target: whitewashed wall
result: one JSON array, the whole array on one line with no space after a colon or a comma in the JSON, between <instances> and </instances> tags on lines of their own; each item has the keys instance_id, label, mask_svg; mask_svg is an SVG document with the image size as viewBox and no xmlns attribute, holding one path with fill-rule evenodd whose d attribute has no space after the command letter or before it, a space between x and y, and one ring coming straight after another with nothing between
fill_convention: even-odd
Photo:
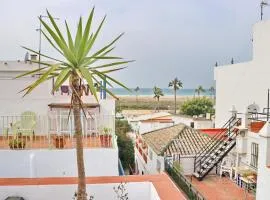
<instances>
[{"instance_id":1,"label":"whitewashed wall","mask_svg":"<svg viewBox=\"0 0 270 200\"><path fill-rule=\"evenodd\" d=\"M194 128L196 129L213 128L213 122L210 120L205 120L193 119L192 117L180 116L173 116L173 120L175 123L176 124L182 123L188 126L191 126L191 122L194 122Z\"/></svg>"},{"instance_id":2,"label":"whitewashed wall","mask_svg":"<svg viewBox=\"0 0 270 200\"><path fill-rule=\"evenodd\" d=\"M164 162L164 158L162 156L158 156L155 152L148 147L148 152L152 150L152 159L150 159L149 154L149 152L148 154L147 161L149 162L145 163L145 162L136 147L135 150L135 161L136 161L138 165L138 169L141 175L143 170L144 174L157 174L165 170ZM158 159L161 165L160 170L160 172L158 172L157 167L157 161Z\"/></svg>"},{"instance_id":3,"label":"whitewashed wall","mask_svg":"<svg viewBox=\"0 0 270 200\"><path fill-rule=\"evenodd\" d=\"M269 77L270 71L270 58L268 53L270 50L270 21L263 21L254 25L253 30L253 60L249 62L225 66L219 66L215 68L216 92L216 127L220 127L230 118L231 114L229 111L235 106L236 110L242 113L246 112L247 106L255 102L260 108L260 112L266 106L267 100L267 90L270 86L270 81Z\"/></svg>"},{"instance_id":4,"label":"whitewashed wall","mask_svg":"<svg viewBox=\"0 0 270 200\"><path fill-rule=\"evenodd\" d=\"M76 155L75 149L69 149L67 150L1 150L0 152L0 156L3 161L0 166L0 177L12 178L29 177L33 178L36 177L72 177L77 176ZM118 176L118 149L112 149L99 148L95 149L84 149L85 166L86 176Z\"/></svg>"},{"instance_id":5,"label":"whitewashed wall","mask_svg":"<svg viewBox=\"0 0 270 200\"><path fill-rule=\"evenodd\" d=\"M173 123L168 123L152 122L140 122L138 123L139 129L139 133L141 134L156 130L163 128L168 127L173 125Z\"/></svg>"},{"instance_id":6,"label":"whitewashed wall","mask_svg":"<svg viewBox=\"0 0 270 200\"><path fill-rule=\"evenodd\" d=\"M270 163L270 127L269 123L266 123L266 124L262 130L260 131L259 146L258 168L257 181L256 199L260 200L263 199L269 199L266 197L269 197L270 193L269 187L270 181L270 167L269 169Z\"/></svg>"},{"instance_id":7,"label":"whitewashed wall","mask_svg":"<svg viewBox=\"0 0 270 200\"><path fill-rule=\"evenodd\" d=\"M39 186L5 186L7 187L1 186L0 189L0 194L1 198L5 198L12 195L16 195L21 196L26 200L49 200L47 199L67 200L72 199L73 195L77 188L77 185L41 185ZM128 198L131 200L160 200L156 190L152 183L147 182L143 182L137 183L127 183L126 187L128 194ZM113 184L87 184L87 192L91 193L94 197L94 199L103 200L116 200L118 199L115 192L114 193L113 187L118 187L119 183Z\"/></svg>"},{"instance_id":8,"label":"whitewashed wall","mask_svg":"<svg viewBox=\"0 0 270 200\"><path fill-rule=\"evenodd\" d=\"M45 82L38 87L31 93L23 98L22 97L24 93L17 93L23 89L36 80L36 78L32 78L10 79L6 79L0 78L0 103L1 107L0 112L0 116L4 116L19 115L23 112L29 110L34 112L38 115L43 115L47 114L49 109L47 104L54 103L70 103L71 94L69 96L66 94L60 95L60 93L55 93L55 95L51 95L52 85L52 81ZM100 100L100 115L111 115L115 114L115 99L107 99L105 100ZM97 103L93 96L83 96L83 101L86 103Z\"/></svg>"}]
</instances>

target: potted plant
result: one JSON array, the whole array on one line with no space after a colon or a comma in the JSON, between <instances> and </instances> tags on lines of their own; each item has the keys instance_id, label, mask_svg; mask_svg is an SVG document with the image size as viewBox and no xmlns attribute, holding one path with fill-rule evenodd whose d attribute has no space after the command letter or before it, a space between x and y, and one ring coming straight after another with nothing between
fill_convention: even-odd
<instances>
[{"instance_id":1,"label":"potted plant","mask_svg":"<svg viewBox=\"0 0 270 200\"><path fill-rule=\"evenodd\" d=\"M111 134L111 129L106 127L102 129L104 130L103 131L101 137L101 144L103 147L107 147L110 146L111 142L112 135Z\"/></svg>"},{"instance_id":2,"label":"potted plant","mask_svg":"<svg viewBox=\"0 0 270 200\"><path fill-rule=\"evenodd\" d=\"M26 145L26 141L21 138L15 138L9 141L9 147L12 149L24 149Z\"/></svg>"},{"instance_id":3,"label":"potted plant","mask_svg":"<svg viewBox=\"0 0 270 200\"><path fill-rule=\"evenodd\" d=\"M63 149L65 145L65 140L64 136L57 135L54 139L54 143L55 147L59 149Z\"/></svg>"}]
</instances>

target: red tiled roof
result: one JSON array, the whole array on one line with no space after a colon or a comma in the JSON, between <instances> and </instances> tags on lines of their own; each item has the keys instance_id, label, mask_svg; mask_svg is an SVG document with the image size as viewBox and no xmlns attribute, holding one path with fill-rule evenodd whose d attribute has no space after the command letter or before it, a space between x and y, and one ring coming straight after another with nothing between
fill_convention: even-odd
<instances>
[{"instance_id":1,"label":"red tiled roof","mask_svg":"<svg viewBox=\"0 0 270 200\"><path fill-rule=\"evenodd\" d=\"M200 129L198 130L202 132L202 133L212 137L226 130L227 129L221 128L210 128L208 129Z\"/></svg>"},{"instance_id":2,"label":"red tiled roof","mask_svg":"<svg viewBox=\"0 0 270 200\"><path fill-rule=\"evenodd\" d=\"M128 176L124 176L102 177L86 177L86 184L104 184L108 183L133 182L152 182L161 200L186 200L185 196L177 187L173 182L168 176L168 175L164 173L158 175ZM33 185L60 185L77 184L78 179L75 177L61 177L51 178L0 178L0 186L10 186Z\"/></svg>"}]
</instances>

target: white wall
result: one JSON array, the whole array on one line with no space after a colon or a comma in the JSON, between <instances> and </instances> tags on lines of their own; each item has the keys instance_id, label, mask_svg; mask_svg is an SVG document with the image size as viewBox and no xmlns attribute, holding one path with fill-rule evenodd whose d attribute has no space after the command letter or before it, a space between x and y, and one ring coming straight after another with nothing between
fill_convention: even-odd
<instances>
[{"instance_id":1,"label":"white wall","mask_svg":"<svg viewBox=\"0 0 270 200\"><path fill-rule=\"evenodd\" d=\"M53 103L70 103L71 94L69 96L66 94L60 95L60 91L54 95L51 94L52 88L52 81L48 81L43 83L35 89L28 95L23 98L23 93L17 93L34 82L37 78L27 77L29 78L13 79L6 79L0 78L0 103L1 107L0 112L0 116L5 116L20 115L22 112L30 110L38 114L39 115L43 115L47 114L49 109L48 104ZM99 101L100 105L100 115L115 115L115 99L107 99ZM82 99L84 103L97 103L93 96L83 96Z\"/></svg>"},{"instance_id":2,"label":"white wall","mask_svg":"<svg viewBox=\"0 0 270 200\"><path fill-rule=\"evenodd\" d=\"M0 156L3 161L0 167L0 177L10 178L31 177L72 177L77 176L76 153L75 149L69 149L67 150L1 150L0 152ZM118 176L118 149L96 148L98 149L84 149L84 155L86 176Z\"/></svg>"},{"instance_id":3,"label":"white wall","mask_svg":"<svg viewBox=\"0 0 270 200\"><path fill-rule=\"evenodd\" d=\"M213 121L209 120L195 119L191 118L193 117L179 116L173 116L173 122L174 120L175 124L182 123L188 126L191 126L191 122L194 122L194 128L196 129L213 128Z\"/></svg>"},{"instance_id":4,"label":"white wall","mask_svg":"<svg viewBox=\"0 0 270 200\"><path fill-rule=\"evenodd\" d=\"M260 132L259 144L259 148L258 167L257 182L256 199L260 200L261 199L268 199L267 196L269 197L270 193L269 187L270 181L270 132L269 123L268 121Z\"/></svg>"},{"instance_id":5,"label":"white wall","mask_svg":"<svg viewBox=\"0 0 270 200\"><path fill-rule=\"evenodd\" d=\"M158 156L153 150L152 151L148 145L148 155L147 160L148 162L146 164L139 152L135 146L135 161L137 161L138 165L138 169L140 173L141 175L143 170L144 174L158 174L163 171L164 171L165 168L164 163L164 158L162 156ZM160 172L158 172L157 167L157 161L158 159L161 165L160 170ZM149 152L150 149L152 152L152 159L150 159Z\"/></svg>"},{"instance_id":6,"label":"white wall","mask_svg":"<svg viewBox=\"0 0 270 200\"><path fill-rule=\"evenodd\" d=\"M24 199L29 200L46 200L50 199L61 200L65 200L72 199L73 196L78 186L74 185L42 185L38 186L0 186L0 194L1 198L5 198L12 195L16 195L24 197ZM146 182L142 182L138 183L134 182L126 184L126 188L128 193L128 198L131 200L160 200L156 190L152 183ZM94 196L94 199L101 200L118 200L117 196L112 187L118 187L119 183L113 184L87 184L87 192Z\"/></svg>"},{"instance_id":7,"label":"white wall","mask_svg":"<svg viewBox=\"0 0 270 200\"><path fill-rule=\"evenodd\" d=\"M219 66L215 68L216 92L216 127L220 127L229 119L232 114L228 111L231 111L233 104L238 112L245 113L247 106L255 102L260 108L260 112L266 106L267 100L267 90L270 86L270 78L269 80L270 68L269 66L270 62L270 58L267 52L270 52L270 21L264 21L256 24L253 28L253 55L254 59L250 62L231 65L225 66Z\"/></svg>"},{"instance_id":8,"label":"white wall","mask_svg":"<svg viewBox=\"0 0 270 200\"><path fill-rule=\"evenodd\" d=\"M139 133L141 134L156 130L167 127L174 125L173 123L168 123L152 122L140 122L138 123L139 129Z\"/></svg>"}]
</instances>

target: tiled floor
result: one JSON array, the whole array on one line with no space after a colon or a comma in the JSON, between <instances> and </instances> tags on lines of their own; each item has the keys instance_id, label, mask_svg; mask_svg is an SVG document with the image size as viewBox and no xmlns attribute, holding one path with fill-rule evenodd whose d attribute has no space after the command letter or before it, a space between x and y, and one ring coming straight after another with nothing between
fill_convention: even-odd
<instances>
[{"instance_id":1,"label":"tiled floor","mask_svg":"<svg viewBox=\"0 0 270 200\"><path fill-rule=\"evenodd\" d=\"M89 184L102 184L106 183L135 182L152 182L161 200L187 200L183 193L176 187L169 177L165 174L160 174L158 175L128 176L105 177L88 177L86 181L88 185ZM34 185L56 185L73 184L77 184L77 178L71 177L66 177L62 178L0 178L0 187L3 186Z\"/></svg>"},{"instance_id":2,"label":"tiled floor","mask_svg":"<svg viewBox=\"0 0 270 200\"><path fill-rule=\"evenodd\" d=\"M199 192L208 200L255 200L255 196L236 185L233 181L228 178L222 177L221 179L219 176L213 175L208 175L202 180L204 181L198 181L196 178L192 177L192 183ZM190 176L189 179L190 181Z\"/></svg>"},{"instance_id":3,"label":"tiled floor","mask_svg":"<svg viewBox=\"0 0 270 200\"><path fill-rule=\"evenodd\" d=\"M56 149L57 143L54 136L49 137L45 136L34 136L31 140L29 137L25 137L21 140L25 140L26 145L24 149ZM104 139L99 136L87 136L89 137L84 137L83 140L84 148L111 148L112 146L112 138L110 141ZM66 149L75 148L76 144L76 140L74 137L64 136L64 147L62 148ZM0 137L0 149L10 149L9 143L12 139L12 137L6 138L8 137ZM59 147L59 143L58 141L58 145Z\"/></svg>"}]
</instances>

